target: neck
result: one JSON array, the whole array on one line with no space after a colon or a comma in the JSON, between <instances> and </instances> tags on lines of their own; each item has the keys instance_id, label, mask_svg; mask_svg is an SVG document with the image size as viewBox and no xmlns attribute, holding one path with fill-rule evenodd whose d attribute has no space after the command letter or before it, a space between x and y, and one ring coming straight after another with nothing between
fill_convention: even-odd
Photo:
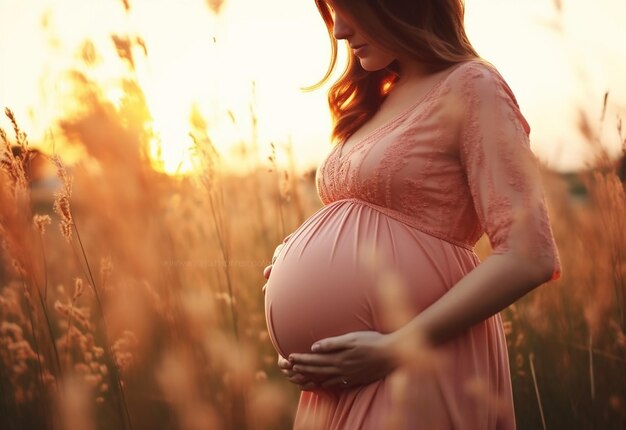
<instances>
[{"instance_id":1,"label":"neck","mask_svg":"<svg viewBox=\"0 0 626 430\"><path fill-rule=\"evenodd\" d=\"M430 74L424 66L424 65L409 59L398 59L399 71L399 78L395 85L404 85L408 83L421 80L426 77Z\"/></svg>"}]
</instances>

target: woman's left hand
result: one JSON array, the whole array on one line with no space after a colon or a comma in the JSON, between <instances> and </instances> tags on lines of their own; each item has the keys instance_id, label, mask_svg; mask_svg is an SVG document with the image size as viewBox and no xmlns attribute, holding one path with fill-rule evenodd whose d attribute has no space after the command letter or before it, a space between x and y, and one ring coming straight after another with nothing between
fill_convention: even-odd
<instances>
[{"instance_id":1,"label":"woman's left hand","mask_svg":"<svg viewBox=\"0 0 626 430\"><path fill-rule=\"evenodd\" d=\"M383 378L397 366L390 335L372 331L360 331L345 334L340 336L325 338L314 343L311 349L314 353L293 353L288 357L293 364L292 371L314 374L328 377L320 386L326 388L335 386L342 387L350 387L370 383Z\"/></svg>"}]
</instances>

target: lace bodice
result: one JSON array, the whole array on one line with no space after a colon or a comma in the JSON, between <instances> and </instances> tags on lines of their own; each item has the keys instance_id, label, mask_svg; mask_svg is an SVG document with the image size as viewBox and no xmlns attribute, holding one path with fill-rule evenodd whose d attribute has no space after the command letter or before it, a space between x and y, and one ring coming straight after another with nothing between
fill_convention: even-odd
<instances>
[{"instance_id":1,"label":"lace bodice","mask_svg":"<svg viewBox=\"0 0 626 430\"><path fill-rule=\"evenodd\" d=\"M315 181L318 194L324 206L341 199L357 199L417 229L471 250L483 234L487 233L494 253L503 253L514 247L520 251L552 258L554 263L552 279L560 278L560 261L550 225L537 160L530 148L529 139L530 127L522 114L512 91L495 67L484 60L474 60L456 66L412 106L372 132L339 155L339 145L334 146L317 169Z\"/></svg>"}]
</instances>

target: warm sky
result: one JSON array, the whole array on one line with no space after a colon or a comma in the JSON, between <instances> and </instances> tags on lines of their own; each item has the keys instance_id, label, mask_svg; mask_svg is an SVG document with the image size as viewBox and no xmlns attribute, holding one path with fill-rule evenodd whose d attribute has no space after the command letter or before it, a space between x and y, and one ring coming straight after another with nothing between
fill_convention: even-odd
<instances>
[{"instance_id":1,"label":"warm sky","mask_svg":"<svg viewBox=\"0 0 626 430\"><path fill-rule=\"evenodd\" d=\"M88 73L100 82L107 97L114 102L120 95L118 79L130 72L115 54L110 34L138 35L146 42L148 57L136 50L136 70L133 75L141 84L163 146L166 169L186 168L190 142L187 136L191 108L195 105L206 119L213 139L225 155L240 141L250 142L250 108L253 80L256 84L256 108L258 119L259 157L265 159L270 153L270 141L280 145L291 139L299 167L315 167L329 150L330 121L326 101L326 87L312 93L302 93L298 88L315 83L326 70L330 53L326 32L312 0L225 0L217 16L207 5L216 0L130 0L130 12L126 14L122 0L0 0L0 25L4 36L0 41L0 107L11 107L35 144L50 149L43 136L69 107L67 87L61 77L64 71L81 66L75 55L86 39L93 41L100 63ZM532 128L531 141L536 155L555 169L568 170L584 165L585 144L576 131L577 109L583 108L598 123L604 91L610 90L609 109L602 136L608 145L617 150L616 114L626 115L626 55L624 49L626 38L626 0L466 0L466 24L469 37L480 54L497 66L513 90ZM229 109L237 121L234 125L228 114ZM8 129L4 117L0 125Z\"/></svg>"}]
</instances>

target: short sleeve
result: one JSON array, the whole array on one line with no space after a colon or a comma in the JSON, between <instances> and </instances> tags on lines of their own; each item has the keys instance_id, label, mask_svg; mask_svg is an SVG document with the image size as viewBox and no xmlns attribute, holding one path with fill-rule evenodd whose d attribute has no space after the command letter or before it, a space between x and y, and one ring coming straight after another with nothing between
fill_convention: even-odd
<instances>
[{"instance_id":1,"label":"short sleeve","mask_svg":"<svg viewBox=\"0 0 626 430\"><path fill-rule=\"evenodd\" d=\"M498 72L491 66L483 65L469 69L462 82L463 116L460 133L459 157L465 171L475 210L482 227L488 236L494 254L501 254L513 250L523 255L551 261L553 266L551 280L559 279L561 272L560 259L551 228L537 159L531 150L529 140L530 127L522 114L512 91Z\"/></svg>"}]
</instances>

